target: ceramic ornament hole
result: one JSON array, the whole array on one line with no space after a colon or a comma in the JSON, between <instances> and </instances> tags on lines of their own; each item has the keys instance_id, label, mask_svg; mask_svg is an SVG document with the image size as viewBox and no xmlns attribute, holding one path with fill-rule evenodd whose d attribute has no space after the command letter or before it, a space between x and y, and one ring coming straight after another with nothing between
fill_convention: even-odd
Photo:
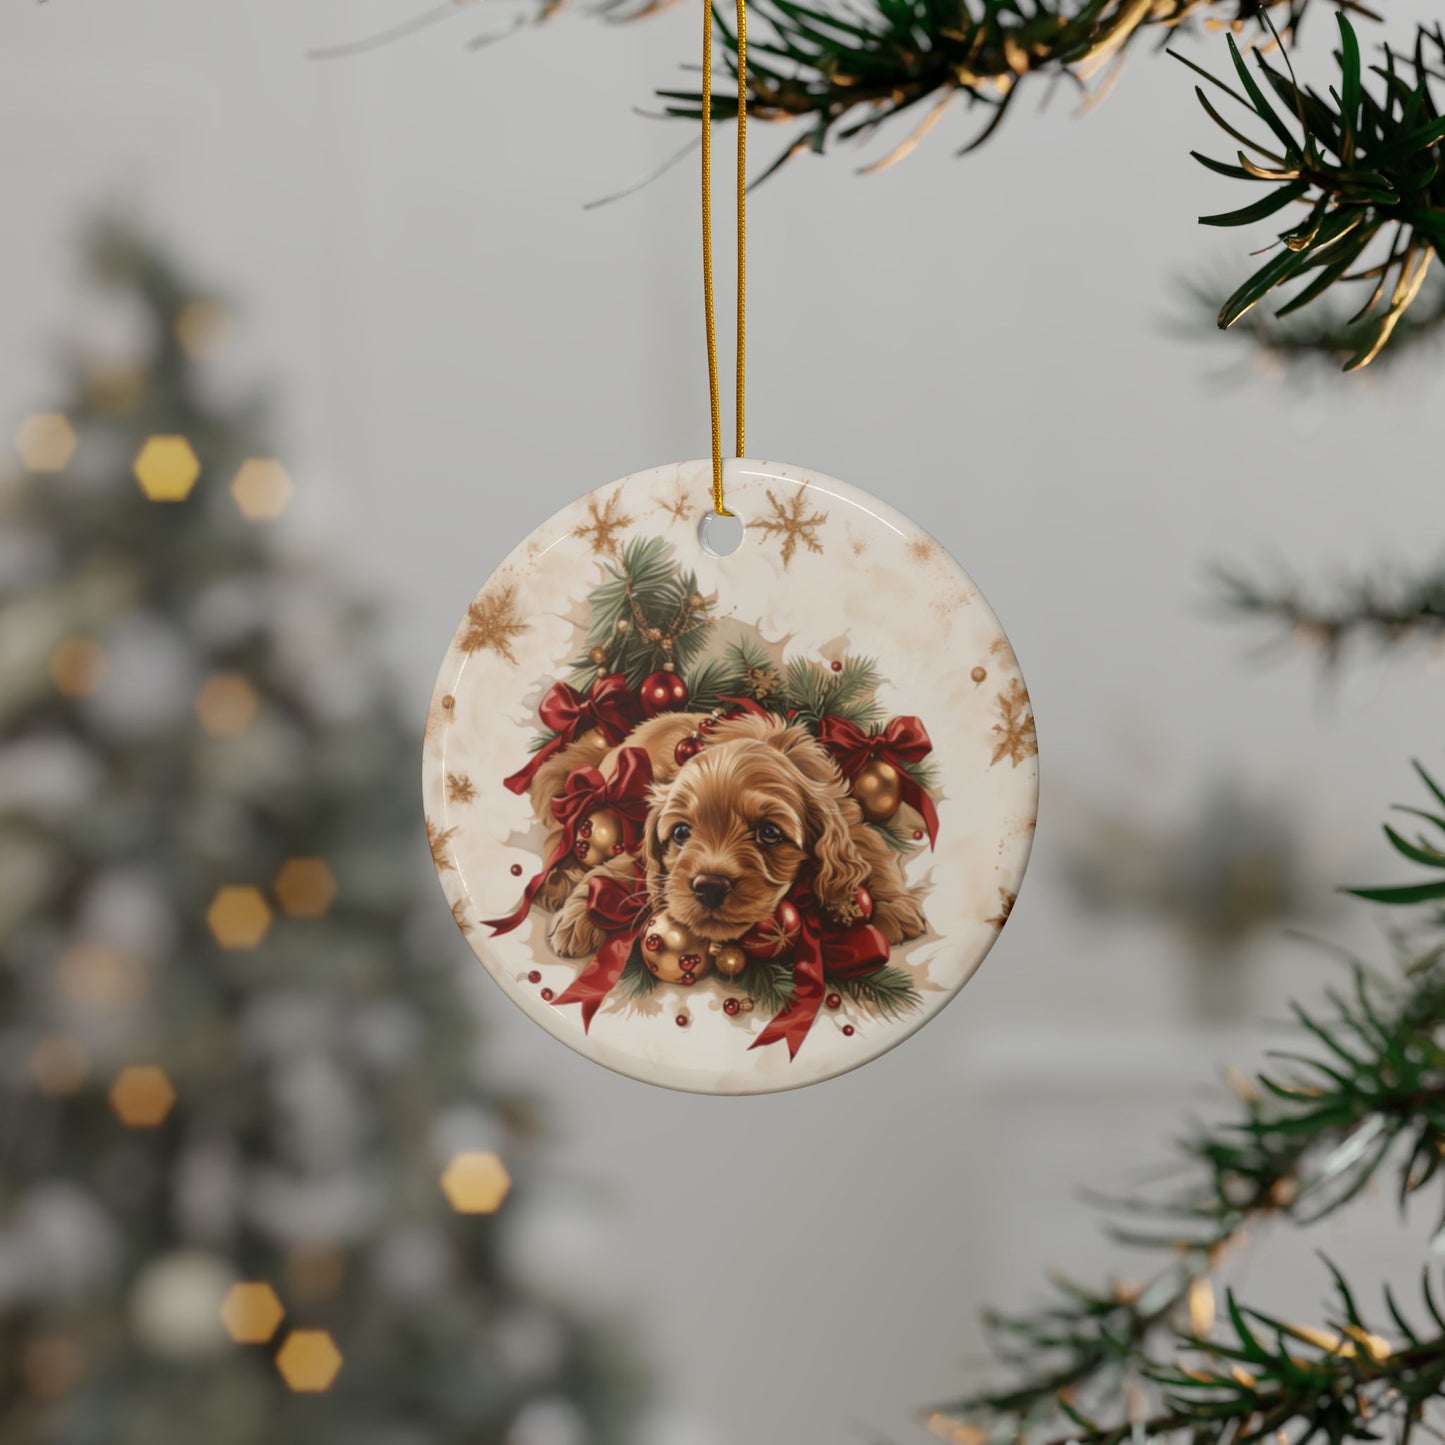
<instances>
[{"instance_id":1,"label":"ceramic ornament hole","mask_svg":"<svg viewBox=\"0 0 1445 1445\"><path fill-rule=\"evenodd\" d=\"M732 555L741 548L744 532L744 524L739 516L708 511L698 523L698 535L700 543L706 553L715 558L724 558Z\"/></svg>"}]
</instances>

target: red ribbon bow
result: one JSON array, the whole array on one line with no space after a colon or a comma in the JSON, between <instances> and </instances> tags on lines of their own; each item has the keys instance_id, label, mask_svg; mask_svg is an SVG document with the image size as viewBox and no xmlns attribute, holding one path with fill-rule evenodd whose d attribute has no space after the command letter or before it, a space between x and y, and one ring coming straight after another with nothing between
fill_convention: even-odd
<instances>
[{"instance_id":1,"label":"red ribbon bow","mask_svg":"<svg viewBox=\"0 0 1445 1445\"><path fill-rule=\"evenodd\" d=\"M806 883L791 889L789 896L797 908L802 924L794 955L793 970L794 991L787 1005L771 1020L750 1047L757 1048L781 1040L786 1041L791 1059L795 1058L825 999L828 978L853 978L872 972L888 962L891 948L885 935L872 923L837 924L827 918Z\"/></svg>"},{"instance_id":2,"label":"red ribbon bow","mask_svg":"<svg viewBox=\"0 0 1445 1445\"><path fill-rule=\"evenodd\" d=\"M817 731L819 740L835 759L850 782L872 760L888 763L898 771L900 799L916 811L924 821L931 848L937 844L938 816L932 799L905 766L920 763L932 750L931 740L920 719L915 716L894 717L881 731L866 733L850 721L830 715L822 718Z\"/></svg>"},{"instance_id":3,"label":"red ribbon bow","mask_svg":"<svg viewBox=\"0 0 1445 1445\"><path fill-rule=\"evenodd\" d=\"M651 914L644 867L637 863L629 876L597 871L588 880L587 912L591 921L610 936L591 961L555 1001L553 1006L580 1003L584 1032L588 1031L595 1015L623 972L636 940Z\"/></svg>"},{"instance_id":4,"label":"red ribbon bow","mask_svg":"<svg viewBox=\"0 0 1445 1445\"><path fill-rule=\"evenodd\" d=\"M551 756L590 729L596 728L610 747L620 743L642 718L641 705L622 674L615 673L596 678L586 696L567 684L559 682L548 691L539 705L539 718L543 725L556 734L536 752L524 767L504 780L504 786L518 795L526 792L540 766Z\"/></svg>"},{"instance_id":5,"label":"red ribbon bow","mask_svg":"<svg viewBox=\"0 0 1445 1445\"><path fill-rule=\"evenodd\" d=\"M561 792L551 802L552 813L563 825L560 837L538 873L527 885L520 906L505 918L486 921L496 937L514 929L526 918L535 896L555 868L574 851L578 827L587 816L605 807L616 813L621 823L622 843L627 851L633 850L640 841L648 809L647 792L653 778L650 756L641 748L625 748L618 752L616 770L609 779L594 767L579 768L570 773Z\"/></svg>"}]
</instances>

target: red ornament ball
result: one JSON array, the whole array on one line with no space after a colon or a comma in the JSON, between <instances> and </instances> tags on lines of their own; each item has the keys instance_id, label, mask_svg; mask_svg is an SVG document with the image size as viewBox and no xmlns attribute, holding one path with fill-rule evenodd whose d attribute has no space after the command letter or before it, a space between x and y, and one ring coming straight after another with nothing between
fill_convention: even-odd
<instances>
[{"instance_id":1,"label":"red ornament ball","mask_svg":"<svg viewBox=\"0 0 1445 1445\"><path fill-rule=\"evenodd\" d=\"M871 920L874 909L874 903L871 895L866 888L860 886L855 892L854 899L859 919L865 923Z\"/></svg>"},{"instance_id":2,"label":"red ornament ball","mask_svg":"<svg viewBox=\"0 0 1445 1445\"><path fill-rule=\"evenodd\" d=\"M689 696L687 685L676 673L663 670L649 675L641 683L638 694L643 713L649 718L655 717L665 712L683 707L687 704Z\"/></svg>"},{"instance_id":3,"label":"red ornament ball","mask_svg":"<svg viewBox=\"0 0 1445 1445\"><path fill-rule=\"evenodd\" d=\"M652 933L647 935L643 946L649 951L655 952L660 950L663 945L663 940L658 933Z\"/></svg>"},{"instance_id":4,"label":"red ornament ball","mask_svg":"<svg viewBox=\"0 0 1445 1445\"><path fill-rule=\"evenodd\" d=\"M540 983L542 976L540 970L532 969L527 976L529 983L534 984Z\"/></svg>"},{"instance_id":5,"label":"red ornament ball","mask_svg":"<svg viewBox=\"0 0 1445 1445\"><path fill-rule=\"evenodd\" d=\"M842 1032L845 1036L850 1037L854 1035L856 1029L851 1024L843 1025Z\"/></svg>"},{"instance_id":6,"label":"red ornament ball","mask_svg":"<svg viewBox=\"0 0 1445 1445\"><path fill-rule=\"evenodd\" d=\"M739 1014L741 1006L737 998L730 997L724 1000L723 1006L725 1014L729 1016L735 1016Z\"/></svg>"},{"instance_id":7,"label":"red ornament ball","mask_svg":"<svg viewBox=\"0 0 1445 1445\"><path fill-rule=\"evenodd\" d=\"M679 767L683 765L699 754L703 750L704 744L699 737L690 735L681 739L676 745L674 752L674 759Z\"/></svg>"},{"instance_id":8,"label":"red ornament ball","mask_svg":"<svg viewBox=\"0 0 1445 1445\"><path fill-rule=\"evenodd\" d=\"M521 876L523 869L521 864L515 863L510 867L511 875L515 877Z\"/></svg>"},{"instance_id":9,"label":"red ornament ball","mask_svg":"<svg viewBox=\"0 0 1445 1445\"><path fill-rule=\"evenodd\" d=\"M841 672L844 664L838 660L834 660L831 664L831 670L836 673Z\"/></svg>"},{"instance_id":10,"label":"red ornament ball","mask_svg":"<svg viewBox=\"0 0 1445 1445\"><path fill-rule=\"evenodd\" d=\"M826 1004L829 1009L835 1010L841 1007L842 1001L841 995L837 993L830 993L826 998Z\"/></svg>"},{"instance_id":11,"label":"red ornament ball","mask_svg":"<svg viewBox=\"0 0 1445 1445\"><path fill-rule=\"evenodd\" d=\"M747 932L739 941L740 946L753 958L778 959L791 952L797 942L801 929L802 921L797 909L790 901L784 900L777 908L772 918L762 921Z\"/></svg>"},{"instance_id":12,"label":"red ornament ball","mask_svg":"<svg viewBox=\"0 0 1445 1445\"><path fill-rule=\"evenodd\" d=\"M550 988L542 988L540 996L544 1001L551 1002L555 996L554 991Z\"/></svg>"},{"instance_id":13,"label":"red ornament ball","mask_svg":"<svg viewBox=\"0 0 1445 1445\"><path fill-rule=\"evenodd\" d=\"M689 1016L685 1014L677 1014L675 1021L678 1027L687 1027L690 1021Z\"/></svg>"},{"instance_id":14,"label":"red ornament ball","mask_svg":"<svg viewBox=\"0 0 1445 1445\"><path fill-rule=\"evenodd\" d=\"M914 830L912 835L915 842L923 840L924 835L923 830Z\"/></svg>"}]
</instances>

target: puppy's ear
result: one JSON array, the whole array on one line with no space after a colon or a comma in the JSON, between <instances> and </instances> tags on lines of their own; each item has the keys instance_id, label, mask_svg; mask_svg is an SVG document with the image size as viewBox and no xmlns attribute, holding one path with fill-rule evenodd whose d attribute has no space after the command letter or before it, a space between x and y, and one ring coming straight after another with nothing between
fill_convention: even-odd
<instances>
[{"instance_id":1,"label":"puppy's ear","mask_svg":"<svg viewBox=\"0 0 1445 1445\"><path fill-rule=\"evenodd\" d=\"M654 789L652 803L645 822L642 856L646 872L648 894L654 909L663 907L666 878L666 870L663 859L664 846L658 828L666 798L666 789Z\"/></svg>"},{"instance_id":2,"label":"puppy's ear","mask_svg":"<svg viewBox=\"0 0 1445 1445\"><path fill-rule=\"evenodd\" d=\"M853 909L855 892L869 877L870 869L855 840L854 829L868 826L858 817L849 818L849 813L857 814L856 806L845 812L844 804L832 787L815 786L809 789L808 806L811 851L817 867L813 887L818 900L829 911L847 914Z\"/></svg>"}]
</instances>

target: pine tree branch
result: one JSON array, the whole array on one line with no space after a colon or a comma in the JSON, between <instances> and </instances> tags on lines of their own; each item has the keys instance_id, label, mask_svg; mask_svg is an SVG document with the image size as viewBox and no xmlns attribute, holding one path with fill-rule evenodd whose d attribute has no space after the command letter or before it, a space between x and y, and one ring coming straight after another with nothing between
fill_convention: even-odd
<instances>
[{"instance_id":1,"label":"pine tree branch","mask_svg":"<svg viewBox=\"0 0 1445 1445\"><path fill-rule=\"evenodd\" d=\"M1282 248L1254 272L1222 305L1217 325L1228 329L1279 287L1297 287L1278 312L1281 317L1312 303L1339 284L1364 283L1369 291L1353 321L1365 324L1365 336L1343 365L1349 371L1368 365L1381 351L1420 294L1437 250L1445 243L1445 178L1441 172L1445 122L1432 89L1445 59L1445 31L1420 27L1409 56L1381 47L1382 64L1371 67L1377 85L1366 85L1359 42L1347 17L1340 12L1339 84L1324 95L1298 82L1287 59L1275 66L1257 49L1248 65L1232 36L1226 37L1239 90L1185 60L1201 77L1252 114L1269 132L1262 144L1230 125L1201 86L1195 92L1209 116L1238 144L1236 165L1193 153L1208 169L1232 178L1270 185L1270 194L1240 209L1199 218L1203 224L1230 227L1252 224L1292 206L1305 207L1305 217L1278 233Z\"/></svg>"},{"instance_id":2,"label":"pine tree branch","mask_svg":"<svg viewBox=\"0 0 1445 1445\"><path fill-rule=\"evenodd\" d=\"M1337 661L1345 645L1356 638L1389 648L1412 642L1433 642L1445 634L1445 566L1444 562L1414 577L1388 576L1362 577L1342 583L1333 601L1310 596L1302 586L1290 581L1258 582L1235 570L1222 568L1216 572L1223 604L1231 610L1281 624L1288 639L1319 650L1329 664Z\"/></svg>"},{"instance_id":3,"label":"pine tree branch","mask_svg":"<svg viewBox=\"0 0 1445 1445\"><path fill-rule=\"evenodd\" d=\"M1320 1431L1331 1441L1368 1437L1367 1420L1405 1420L1445 1382L1445 1329L1426 1278L1422 1294L1440 1334L1422 1338L1386 1294L1397 1345L1363 1319L1338 1273L1339 1316L1324 1330L1289 1324L1226 1297L1228 1333L1214 1337L1215 1290L1210 1276L1246 1235L1273 1218L1309 1225L1344 1208L1393 1163L1401 1208L1437 1177L1445 1144L1445 1047L1436 1035L1445 1009L1445 950L1433 945L1410 960L1400 979L1385 981L1355 963L1349 991L1327 991L1327 1011L1295 1010L1304 1045L1278 1055L1254 1083L1237 1082L1235 1115L1215 1125L1200 1124L1180 1145L1175 1164L1183 1185L1100 1202L1120 1243L1166 1251L1170 1260L1145 1286L1092 1289L1056 1280L1054 1299L1034 1311L986 1319L995 1353L1013 1379L939 1409L943 1438L1035 1440L1054 1445L1120 1445L1125 1439L1187 1434L1196 1445L1253 1441L1290 1427L1303 1439ZM1356 891L1365 897L1393 903L1435 902L1445 896L1445 813L1423 813L1433 832L1412 839L1387 829L1394 851L1435 874L1426 884ZM1445 792L1422 773L1435 805L1445 810Z\"/></svg>"},{"instance_id":4,"label":"pine tree branch","mask_svg":"<svg viewBox=\"0 0 1445 1445\"><path fill-rule=\"evenodd\" d=\"M1273 13L1282 32L1293 35L1309 6L1309 0L1166 0L1162 5L1130 0L1050 0L1026 7L1013 0L967 0L955 5L936 0L870 0L864 5L807 6L792 0L752 0L748 74L750 115L769 121L798 122L802 128L769 172L805 148L821 153L833 142L866 138L890 120L931 102L912 135L869 170L884 167L911 151L950 101L957 99L988 114L961 154L982 144L997 128L1022 87L1036 78L1067 78L1082 89L1104 66L1117 61L1144 36L1165 36L1194 20L1243 30ZM693 90L660 91L668 115L701 118L701 93ZM713 7L735 82L737 37L723 7ZM737 94L714 91L713 115L723 119L737 114ZM1348 8L1370 13L1352 0Z\"/></svg>"},{"instance_id":5,"label":"pine tree branch","mask_svg":"<svg viewBox=\"0 0 1445 1445\"><path fill-rule=\"evenodd\" d=\"M1351 317L1344 308L1323 303L1281 318L1263 307L1252 308L1222 335L1241 352L1247 352L1249 365L1241 369L1240 378L1261 373L1279 375L1314 388L1325 374L1335 376L1373 340L1375 322ZM1378 355L1371 368L1376 375L1405 361L1430 361L1445 342L1445 278L1435 266L1416 300L1397 323L1388 344ZM1197 339L1206 333L1212 341L1221 337L1216 318L1230 286L1194 281L1187 288L1193 314L1173 330Z\"/></svg>"}]
</instances>

